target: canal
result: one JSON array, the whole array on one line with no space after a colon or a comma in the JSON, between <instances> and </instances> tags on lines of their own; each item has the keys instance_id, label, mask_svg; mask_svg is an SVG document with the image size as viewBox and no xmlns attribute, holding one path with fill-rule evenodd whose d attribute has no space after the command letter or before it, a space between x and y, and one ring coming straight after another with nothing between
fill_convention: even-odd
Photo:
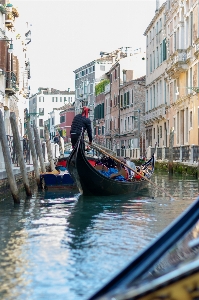
<instances>
[{"instance_id":1,"label":"canal","mask_svg":"<svg viewBox=\"0 0 199 300\"><path fill-rule=\"evenodd\" d=\"M145 247L169 224L198 197L198 181L191 177L174 177L170 180L167 174L154 174L153 181L161 189L156 189L151 185L140 194L131 196L97 197L84 197L74 193L69 193L44 191L38 192L36 188L31 199L25 201L25 194L21 194L21 205L14 205L11 197L1 196L0 203L0 300L15 300L38 300L42 299L75 300L86 299L113 277L119 270L127 265L137 253ZM171 199L168 194L174 195Z\"/></svg>"}]
</instances>

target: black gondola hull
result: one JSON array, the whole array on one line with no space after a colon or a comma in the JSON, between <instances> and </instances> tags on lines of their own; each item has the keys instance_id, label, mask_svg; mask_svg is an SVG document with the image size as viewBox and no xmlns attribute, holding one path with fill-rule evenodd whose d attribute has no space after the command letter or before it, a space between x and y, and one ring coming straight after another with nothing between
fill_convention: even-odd
<instances>
[{"instance_id":1,"label":"black gondola hull","mask_svg":"<svg viewBox=\"0 0 199 300\"><path fill-rule=\"evenodd\" d=\"M85 156L83 147L83 143L80 141L69 157L68 168L70 173L72 177L76 182L80 192L81 193L87 196L91 195L98 196L105 196L125 194L130 194L135 193L146 187L148 183L146 180L134 181L135 182L123 181L119 181L108 178L103 175L90 164Z\"/></svg>"}]
</instances>

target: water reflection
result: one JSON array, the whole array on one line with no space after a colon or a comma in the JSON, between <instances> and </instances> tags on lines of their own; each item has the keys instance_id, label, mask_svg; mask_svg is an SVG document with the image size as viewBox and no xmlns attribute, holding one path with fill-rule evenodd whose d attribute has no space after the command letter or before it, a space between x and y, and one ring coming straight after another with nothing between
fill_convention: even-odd
<instances>
[{"instance_id":1,"label":"water reflection","mask_svg":"<svg viewBox=\"0 0 199 300\"><path fill-rule=\"evenodd\" d=\"M195 199L198 193L198 180L187 178L174 178L170 182L167 175L154 175L154 183L166 190L169 194L174 195L173 199L169 198L162 190L150 186L139 195L106 197L85 197L73 192L65 193L44 192L38 193L36 189L32 198L25 201L26 197L22 194L21 205L14 206L11 198L1 198L0 203L0 235L1 239L0 250L0 298L8 300L15 299L54 299L86 299L106 282L123 267L161 231Z\"/></svg>"}]
</instances>

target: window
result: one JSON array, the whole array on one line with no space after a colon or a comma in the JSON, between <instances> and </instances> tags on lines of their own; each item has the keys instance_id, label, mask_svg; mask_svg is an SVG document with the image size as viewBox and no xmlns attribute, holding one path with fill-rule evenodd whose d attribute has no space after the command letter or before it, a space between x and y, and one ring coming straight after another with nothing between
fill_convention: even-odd
<instances>
[{"instance_id":1,"label":"window","mask_svg":"<svg viewBox=\"0 0 199 300\"><path fill-rule=\"evenodd\" d=\"M153 51L153 71L155 68L155 51Z\"/></svg>"},{"instance_id":2,"label":"window","mask_svg":"<svg viewBox=\"0 0 199 300\"><path fill-rule=\"evenodd\" d=\"M177 49L177 42L176 37L176 33L175 31L173 35L174 41L174 53Z\"/></svg>"},{"instance_id":3,"label":"window","mask_svg":"<svg viewBox=\"0 0 199 300\"><path fill-rule=\"evenodd\" d=\"M160 126L160 138L162 138L162 126Z\"/></svg>"},{"instance_id":4,"label":"window","mask_svg":"<svg viewBox=\"0 0 199 300\"><path fill-rule=\"evenodd\" d=\"M120 99L121 97L120 106L122 109L123 105L123 95L121 95Z\"/></svg>"},{"instance_id":5,"label":"window","mask_svg":"<svg viewBox=\"0 0 199 300\"><path fill-rule=\"evenodd\" d=\"M60 102L62 102L62 97L60 97Z\"/></svg>"},{"instance_id":6,"label":"window","mask_svg":"<svg viewBox=\"0 0 199 300\"><path fill-rule=\"evenodd\" d=\"M157 46L156 51L156 58L157 62L156 63L157 67L159 67L159 50Z\"/></svg>"},{"instance_id":7,"label":"window","mask_svg":"<svg viewBox=\"0 0 199 300\"><path fill-rule=\"evenodd\" d=\"M58 102L58 97L54 97L56 98L56 102Z\"/></svg>"},{"instance_id":8,"label":"window","mask_svg":"<svg viewBox=\"0 0 199 300\"><path fill-rule=\"evenodd\" d=\"M190 111L190 127L192 127L193 126L192 121L192 111Z\"/></svg>"},{"instance_id":9,"label":"window","mask_svg":"<svg viewBox=\"0 0 199 300\"><path fill-rule=\"evenodd\" d=\"M40 138L44 138L44 130L42 129L40 129Z\"/></svg>"},{"instance_id":10,"label":"window","mask_svg":"<svg viewBox=\"0 0 199 300\"><path fill-rule=\"evenodd\" d=\"M114 72L114 78L116 81L117 77L117 69L115 69Z\"/></svg>"},{"instance_id":11,"label":"window","mask_svg":"<svg viewBox=\"0 0 199 300\"><path fill-rule=\"evenodd\" d=\"M155 140L155 128L153 128L153 134Z\"/></svg>"},{"instance_id":12,"label":"window","mask_svg":"<svg viewBox=\"0 0 199 300\"><path fill-rule=\"evenodd\" d=\"M152 55L150 53L150 74L152 71Z\"/></svg>"},{"instance_id":13,"label":"window","mask_svg":"<svg viewBox=\"0 0 199 300\"><path fill-rule=\"evenodd\" d=\"M162 49L163 57L162 56L163 61L167 59L167 52L166 41L166 37L163 41L162 45Z\"/></svg>"},{"instance_id":14,"label":"window","mask_svg":"<svg viewBox=\"0 0 199 300\"><path fill-rule=\"evenodd\" d=\"M189 132L188 123L188 108L186 108L185 113L185 142L188 142L188 130Z\"/></svg>"},{"instance_id":15,"label":"window","mask_svg":"<svg viewBox=\"0 0 199 300\"><path fill-rule=\"evenodd\" d=\"M192 66L190 69L190 86L191 88L193 84L192 80L193 82L192 70Z\"/></svg>"},{"instance_id":16,"label":"window","mask_svg":"<svg viewBox=\"0 0 199 300\"><path fill-rule=\"evenodd\" d=\"M95 66L93 66L92 70L94 73L95 69Z\"/></svg>"},{"instance_id":17,"label":"window","mask_svg":"<svg viewBox=\"0 0 199 300\"><path fill-rule=\"evenodd\" d=\"M126 107L126 93L124 93L124 107Z\"/></svg>"},{"instance_id":18,"label":"window","mask_svg":"<svg viewBox=\"0 0 199 300\"><path fill-rule=\"evenodd\" d=\"M61 115L63 116L60 116L60 123L64 123L65 121L65 115Z\"/></svg>"},{"instance_id":19,"label":"window","mask_svg":"<svg viewBox=\"0 0 199 300\"><path fill-rule=\"evenodd\" d=\"M194 44L193 43L193 12L191 12L190 15L190 45Z\"/></svg>"},{"instance_id":20,"label":"window","mask_svg":"<svg viewBox=\"0 0 199 300\"><path fill-rule=\"evenodd\" d=\"M39 119L39 126L42 127L43 127L43 119Z\"/></svg>"},{"instance_id":21,"label":"window","mask_svg":"<svg viewBox=\"0 0 199 300\"><path fill-rule=\"evenodd\" d=\"M64 97L64 102L66 102L66 97Z\"/></svg>"},{"instance_id":22,"label":"window","mask_svg":"<svg viewBox=\"0 0 199 300\"><path fill-rule=\"evenodd\" d=\"M104 65L100 65L100 71L105 71L105 66Z\"/></svg>"},{"instance_id":23,"label":"window","mask_svg":"<svg viewBox=\"0 0 199 300\"><path fill-rule=\"evenodd\" d=\"M52 97L52 102L54 102L54 97Z\"/></svg>"},{"instance_id":24,"label":"window","mask_svg":"<svg viewBox=\"0 0 199 300\"><path fill-rule=\"evenodd\" d=\"M133 105L134 101L134 92L132 88L132 92L131 95L132 93L132 98L131 102Z\"/></svg>"},{"instance_id":25,"label":"window","mask_svg":"<svg viewBox=\"0 0 199 300\"><path fill-rule=\"evenodd\" d=\"M40 115L44 115L44 108L39 108L39 113Z\"/></svg>"},{"instance_id":26,"label":"window","mask_svg":"<svg viewBox=\"0 0 199 300\"><path fill-rule=\"evenodd\" d=\"M39 97L39 102L41 102L41 97Z\"/></svg>"},{"instance_id":27,"label":"window","mask_svg":"<svg viewBox=\"0 0 199 300\"><path fill-rule=\"evenodd\" d=\"M52 125L54 125L54 117L52 117Z\"/></svg>"},{"instance_id":28,"label":"window","mask_svg":"<svg viewBox=\"0 0 199 300\"><path fill-rule=\"evenodd\" d=\"M129 91L125 94L127 94L127 106L129 106Z\"/></svg>"}]
</instances>

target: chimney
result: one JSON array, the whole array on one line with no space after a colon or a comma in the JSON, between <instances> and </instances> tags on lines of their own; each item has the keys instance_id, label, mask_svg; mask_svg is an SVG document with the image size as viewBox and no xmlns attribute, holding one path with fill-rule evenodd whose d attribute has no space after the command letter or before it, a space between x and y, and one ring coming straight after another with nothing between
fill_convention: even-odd
<instances>
[{"instance_id":1,"label":"chimney","mask_svg":"<svg viewBox=\"0 0 199 300\"><path fill-rule=\"evenodd\" d=\"M156 0L156 8L155 12L158 12L160 4L159 5L159 0Z\"/></svg>"}]
</instances>

